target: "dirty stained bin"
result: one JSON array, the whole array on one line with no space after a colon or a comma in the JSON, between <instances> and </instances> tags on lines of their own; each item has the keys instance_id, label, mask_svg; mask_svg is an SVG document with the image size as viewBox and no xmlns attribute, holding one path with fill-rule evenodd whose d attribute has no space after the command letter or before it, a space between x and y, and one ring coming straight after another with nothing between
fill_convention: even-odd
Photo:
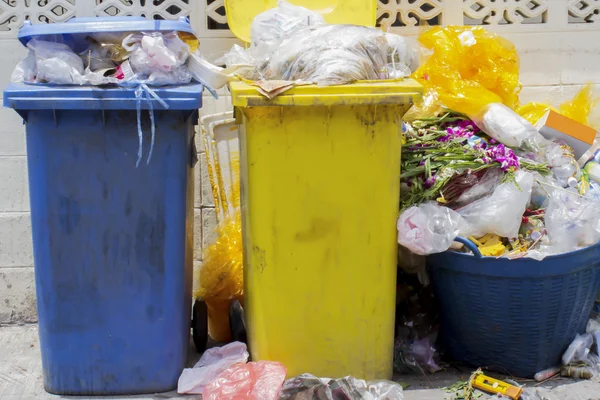
<instances>
[{"instance_id":1,"label":"dirty stained bin","mask_svg":"<svg viewBox=\"0 0 600 400\"><path fill-rule=\"evenodd\" d=\"M13 108L24 118L26 132L37 299L44 384L47 391L58 394L126 394L159 392L174 389L185 362L189 341L192 270L193 166L195 159L193 136L203 86L193 84L153 89L169 108L153 100L156 133L153 154L146 165L150 140L149 100L141 101L144 159L136 169L138 146L137 102L133 88L60 86L13 84L4 91L4 105ZM154 21L118 19L104 25L107 30L172 31L191 31L189 24L182 21ZM23 43L33 37L51 34L76 43L90 27L77 22L27 28L20 38ZM102 20L94 20L92 28L102 32Z\"/></svg>"},{"instance_id":2,"label":"dirty stained bin","mask_svg":"<svg viewBox=\"0 0 600 400\"><path fill-rule=\"evenodd\" d=\"M421 86L413 80L383 81L332 87L303 86L295 88L269 101L245 82L230 83L233 102L241 129L241 175L244 252L245 303L250 351L254 360L277 360L287 366L289 376L307 373L334 378L350 375L365 379L392 379L397 256L396 222L399 206L399 187L402 115L421 94Z\"/></svg>"}]
</instances>

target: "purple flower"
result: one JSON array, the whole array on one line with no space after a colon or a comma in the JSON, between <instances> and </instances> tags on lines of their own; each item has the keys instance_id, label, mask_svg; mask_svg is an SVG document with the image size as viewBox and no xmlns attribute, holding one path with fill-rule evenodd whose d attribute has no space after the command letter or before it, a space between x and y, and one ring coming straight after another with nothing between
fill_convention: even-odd
<instances>
[{"instance_id":1,"label":"purple flower","mask_svg":"<svg viewBox=\"0 0 600 400\"><path fill-rule=\"evenodd\" d=\"M515 154L512 149L508 148L503 144L499 144L495 146L490 146L485 152L484 163L486 163L486 158L488 158L492 161L498 162L501 166L500 166L503 171L507 171L509 168L514 167L518 168L519 164L518 160Z\"/></svg>"},{"instance_id":2,"label":"purple flower","mask_svg":"<svg viewBox=\"0 0 600 400\"><path fill-rule=\"evenodd\" d=\"M430 188L435 182L435 178L434 176L430 176L424 183L424 185L426 188Z\"/></svg>"},{"instance_id":3,"label":"purple flower","mask_svg":"<svg viewBox=\"0 0 600 400\"><path fill-rule=\"evenodd\" d=\"M461 121L458 125L454 126L450 126L446 125L446 134L437 140L441 142L446 142L457 139L468 139L474 135L474 124L470 121Z\"/></svg>"}]
</instances>

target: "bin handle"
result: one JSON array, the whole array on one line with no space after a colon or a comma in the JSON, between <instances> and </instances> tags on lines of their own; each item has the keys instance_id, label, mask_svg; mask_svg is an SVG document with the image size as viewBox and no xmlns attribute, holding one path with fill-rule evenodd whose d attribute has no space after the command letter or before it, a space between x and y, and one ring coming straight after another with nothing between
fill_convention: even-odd
<instances>
[{"instance_id":1,"label":"bin handle","mask_svg":"<svg viewBox=\"0 0 600 400\"><path fill-rule=\"evenodd\" d=\"M483 258L483 257L479 249L475 243L468 239L463 237L457 236L453 241L458 242L464 244L468 249L472 251L475 257L479 258Z\"/></svg>"}]
</instances>

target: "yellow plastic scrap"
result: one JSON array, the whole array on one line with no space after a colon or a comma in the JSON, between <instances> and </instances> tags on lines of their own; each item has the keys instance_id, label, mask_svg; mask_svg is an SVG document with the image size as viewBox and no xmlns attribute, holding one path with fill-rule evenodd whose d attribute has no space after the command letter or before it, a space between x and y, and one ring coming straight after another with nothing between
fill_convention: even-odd
<instances>
[{"instance_id":1,"label":"yellow plastic scrap","mask_svg":"<svg viewBox=\"0 0 600 400\"><path fill-rule=\"evenodd\" d=\"M203 299L208 302L211 299L226 300L238 297L243 294L243 267L241 221L241 214L237 212L231 215L220 223L217 227L217 238L208 248L204 254L204 259L200 273L199 287L195 296Z\"/></svg>"},{"instance_id":2,"label":"yellow plastic scrap","mask_svg":"<svg viewBox=\"0 0 600 400\"><path fill-rule=\"evenodd\" d=\"M483 256L488 256L497 257L501 256L505 253L506 249L499 236L494 234L487 234L482 237L478 239L471 237L468 238L475 243L478 247L480 251Z\"/></svg>"},{"instance_id":3,"label":"yellow plastic scrap","mask_svg":"<svg viewBox=\"0 0 600 400\"><path fill-rule=\"evenodd\" d=\"M572 99L562 103L558 109L547 104L531 102L522 106L517 109L517 113L529 121L530 123L535 124L541 119L548 110L552 110L581 123L586 125L590 125L589 119L591 112L598 102L598 98L595 99L592 84L587 84Z\"/></svg>"},{"instance_id":4,"label":"yellow plastic scrap","mask_svg":"<svg viewBox=\"0 0 600 400\"><path fill-rule=\"evenodd\" d=\"M480 27L459 26L435 27L422 34L419 39L423 46L434 52L415 72L412 76L421 83L430 97L437 97L439 102L431 102L432 106L442 105L453 110L472 116L480 114L488 104L501 102L512 109L516 109L520 103L518 97L522 86L519 81L519 60L516 49L511 42ZM432 111L421 105L422 113L427 114Z\"/></svg>"},{"instance_id":5,"label":"yellow plastic scrap","mask_svg":"<svg viewBox=\"0 0 600 400\"><path fill-rule=\"evenodd\" d=\"M593 85L589 83L577 93L572 100L566 102L560 105L559 113L567 117L586 125L590 125L588 120L590 113L597 103L599 98L594 98L593 93Z\"/></svg>"}]
</instances>

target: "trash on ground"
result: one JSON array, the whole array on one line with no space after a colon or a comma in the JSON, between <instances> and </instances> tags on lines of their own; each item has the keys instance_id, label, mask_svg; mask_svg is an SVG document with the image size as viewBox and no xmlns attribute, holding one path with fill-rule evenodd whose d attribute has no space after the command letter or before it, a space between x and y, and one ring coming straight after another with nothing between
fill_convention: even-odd
<instances>
[{"instance_id":1,"label":"trash on ground","mask_svg":"<svg viewBox=\"0 0 600 400\"><path fill-rule=\"evenodd\" d=\"M202 394L203 388L214 380L224 371L234 364L239 363L247 363L249 356L246 345L240 342L233 342L221 347L217 347L206 350L198 362L191 368L184 369L179 379L177 391L180 394Z\"/></svg>"},{"instance_id":2,"label":"trash on ground","mask_svg":"<svg viewBox=\"0 0 600 400\"><path fill-rule=\"evenodd\" d=\"M339 399L348 400L403 400L403 390L401 385L397 383L383 380L373 381L366 381L349 376L338 379L318 378L310 374L303 374L299 376L288 380L284 384L278 400L335 400Z\"/></svg>"},{"instance_id":3,"label":"trash on ground","mask_svg":"<svg viewBox=\"0 0 600 400\"><path fill-rule=\"evenodd\" d=\"M538 382L541 382L546 380L558 374L561 370L561 366L555 366L557 367L552 367L542 371L538 372L534 375L534 379Z\"/></svg>"},{"instance_id":4,"label":"trash on ground","mask_svg":"<svg viewBox=\"0 0 600 400\"><path fill-rule=\"evenodd\" d=\"M268 361L258 361L260 362L238 363L234 364L223 372L210 383L202 389L202 400L234 400L238 399L257 400L277 400L286 376L287 370L281 363Z\"/></svg>"},{"instance_id":5,"label":"trash on ground","mask_svg":"<svg viewBox=\"0 0 600 400\"><path fill-rule=\"evenodd\" d=\"M401 373L417 373L421 374L434 373L442 369L439 365L440 357L436 343L438 337L439 325L438 317L439 313L437 302L433 295L433 288L418 282L413 282L414 278L399 271L397 281L396 328L394 351L394 369Z\"/></svg>"},{"instance_id":6,"label":"trash on ground","mask_svg":"<svg viewBox=\"0 0 600 400\"><path fill-rule=\"evenodd\" d=\"M471 385L475 388L481 390L485 392L503 396L515 400L519 400L520 397L524 389L512 385L494 378L492 378L483 374L475 374L471 379Z\"/></svg>"}]
</instances>

